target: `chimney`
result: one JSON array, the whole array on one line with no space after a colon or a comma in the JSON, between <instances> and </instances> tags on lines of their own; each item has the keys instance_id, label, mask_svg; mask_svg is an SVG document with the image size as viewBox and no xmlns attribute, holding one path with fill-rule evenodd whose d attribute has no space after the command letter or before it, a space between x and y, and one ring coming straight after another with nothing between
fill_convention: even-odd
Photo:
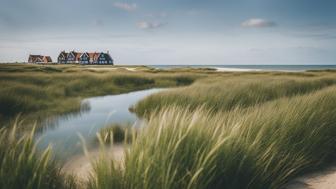
<instances>
[{"instance_id":1,"label":"chimney","mask_svg":"<svg viewBox=\"0 0 336 189\"><path fill-rule=\"evenodd\" d=\"M109 50L107 50L107 54L109 54Z\"/></svg>"}]
</instances>

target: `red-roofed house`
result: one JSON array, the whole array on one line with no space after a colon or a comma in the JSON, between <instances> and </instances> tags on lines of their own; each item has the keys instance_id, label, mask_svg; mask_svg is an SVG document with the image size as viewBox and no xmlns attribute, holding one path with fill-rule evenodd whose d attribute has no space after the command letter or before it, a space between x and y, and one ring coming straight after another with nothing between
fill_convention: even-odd
<instances>
[{"instance_id":1,"label":"red-roofed house","mask_svg":"<svg viewBox=\"0 0 336 189\"><path fill-rule=\"evenodd\" d=\"M28 62L29 63L51 63L52 61L51 57L50 56L34 55L29 55Z\"/></svg>"}]
</instances>

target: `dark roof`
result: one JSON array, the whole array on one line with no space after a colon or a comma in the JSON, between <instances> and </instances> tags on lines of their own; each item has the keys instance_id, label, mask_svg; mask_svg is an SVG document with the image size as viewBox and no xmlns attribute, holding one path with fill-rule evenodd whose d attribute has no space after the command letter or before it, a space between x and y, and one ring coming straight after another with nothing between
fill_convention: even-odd
<instances>
[{"instance_id":1,"label":"dark roof","mask_svg":"<svg viewBox=\"0 0 336 189\"><path fill-rule=\"evenodd\" d=\"M75 60L79 60L82 55L84 54L88 54L89 58L93 60L94 61L95 61L100 57L98 56L102 55L104 56L106 60L113 60L109 54L110 53L105 53L101 52L103 53L93 52L87 52L83 53L81 52L71 51L68 53L67 53L64 51L63 51L59 54L61 55L63 54L66 58L70 53L74 54L75 58Z\"/></svg>"},{"instance_id":2,"label":"dark roof","mask_svg":"<svg viewBox=\"0 0 336 189\"><path fill-rule=\"evenodd\" d=\"M64 55L62 56L67 57L68 53L67 53L64 51L62 51L59 56Z\"/></svg>"},{"instance_id":3,"label":"dark roof","mask_svg":"<svg viewBox=\"0 0 336 189\"><path fill-rule=\"evenodd\" d=\"M106 60L112 60L111 55L110 57L109 53L102 53L104 56Z\"/></svg>"}]
</instances>

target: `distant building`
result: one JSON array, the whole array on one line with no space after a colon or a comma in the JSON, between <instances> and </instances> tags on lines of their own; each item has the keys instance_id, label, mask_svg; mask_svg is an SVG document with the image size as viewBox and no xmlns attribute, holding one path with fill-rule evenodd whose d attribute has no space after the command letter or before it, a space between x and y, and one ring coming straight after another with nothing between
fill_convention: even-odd
<instances>
[{"instance_id":1,"label":"distant building","mask_svg":"<svg viewBox=\"0 0 336 189\"><path fill-rule=\"evenodd\" d=\"M67 53L64 51L62 51L58 57L58 61L56 62L63 64L67 63L67 59L68 53Z\"/></svg>"},{"instance_id":2,"label":"distant building","mask_svg":"<svg viewBox=\"0 0 336 189\"><path fill-rule=\"evenodd\" d=\"M113 60L110 55L109 52L105 53L101 52L100 53L96 52L83 52L85 53L80 52L72 51L68 53L64 51L63 51L59 54L58 59L58 63L63 64L108 64L113 65Z\"/></svg>"},{"instance_id":3,"label":"distant building","mask_svg":"<svg viewBox=\"0 0 336 189\"><path fill-rule=\"evenodd\" d=\"M51 57L50 56L36 55L30 55L29 54L28 63L51 63L52 61Z\"/></svg>"}]
</instances>

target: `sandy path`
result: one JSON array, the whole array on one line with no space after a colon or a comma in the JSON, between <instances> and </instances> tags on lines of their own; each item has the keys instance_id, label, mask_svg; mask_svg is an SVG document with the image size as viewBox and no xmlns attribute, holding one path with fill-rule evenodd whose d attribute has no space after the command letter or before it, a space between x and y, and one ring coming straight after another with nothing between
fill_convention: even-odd
<instances>
[{"instance_id":1,"label":"sandy path","mask_svg":"<svg viewBox=\"0 0 336 189\"><path fill-rule=\"evenodd\" d=\"M307 175L296 179L290 184L285 188L288 189L336 189L336 166L334 166L326 170L316 173Z\"/></svg>"},{"instance_id":2,"label":"sandy path","mask_svg":"<svg viewBox=\"0 0 336 189\"><path fill-rule=\"evenodd\" d=\"M88 151L90 152L88 156L87 156L83 154L81 155L77 155L71 158L67 161L63 167L63 171L65 172L73 175L80 179L86 180L90 175L92 171L92 167L91 162L99 158L100 154L100 152L99 148ZM124 155L125 145L115 145L111 148L106 148L106 150L108 157L114 158L117 162L122 162L124 157Z\"/></svg>"}]
</instances>

